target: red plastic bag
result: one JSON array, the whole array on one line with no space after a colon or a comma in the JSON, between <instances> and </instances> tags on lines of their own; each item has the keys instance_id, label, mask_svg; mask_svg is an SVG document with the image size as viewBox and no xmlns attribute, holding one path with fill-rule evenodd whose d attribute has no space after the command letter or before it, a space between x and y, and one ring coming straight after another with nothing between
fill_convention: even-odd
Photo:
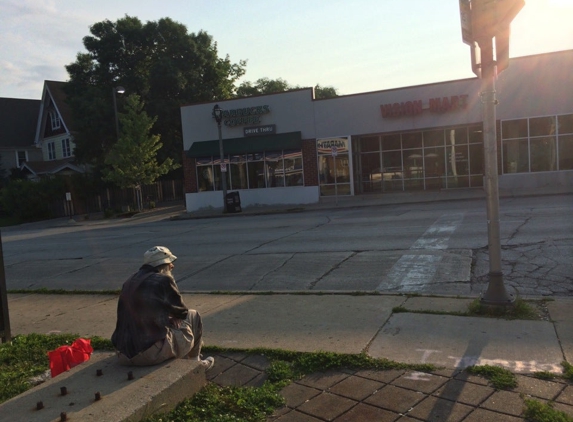
<instances>
[{"instance_id":1,"label":"red plastic bag","mask_svg":"<svg viewBox=\"0 0 573 422\"><path fill-rule=\"evenodd\" d=\"M91 344L91 340L87 339L79 338L69 346L61 346L54 350L48 352L51 374L52 378L72 368L77 365L90 359L90 356L93 351Z\"/></svg>"}]
</instances>

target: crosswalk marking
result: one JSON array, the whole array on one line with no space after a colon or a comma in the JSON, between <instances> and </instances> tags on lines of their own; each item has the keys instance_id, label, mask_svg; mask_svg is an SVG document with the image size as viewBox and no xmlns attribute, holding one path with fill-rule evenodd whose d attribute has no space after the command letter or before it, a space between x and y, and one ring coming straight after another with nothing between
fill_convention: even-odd
<instances>
[{"instance_id":1,"label":"crosswalk marking","mask_svg":"<svg viewBox=\"0 0 573 422\"><path fill-rule=\"evenodd\" d=\"M377 288L376 291L387 290L401 290L405 289L409 291L421 290L425 284L431 282L437 270L439 264L442 258L441 254L413 254L405 254L397 261ZM452 235L463 220L464 213L457 213L443 215L431 226L426 231L409 249L413 251L428 250L437 251L447 249L449 240Z\"/></svg>"}]
</instances>

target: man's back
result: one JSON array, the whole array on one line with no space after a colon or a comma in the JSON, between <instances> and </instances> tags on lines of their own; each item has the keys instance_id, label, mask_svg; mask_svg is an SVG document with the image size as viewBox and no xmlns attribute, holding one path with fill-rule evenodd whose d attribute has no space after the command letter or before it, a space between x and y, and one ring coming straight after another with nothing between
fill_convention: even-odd
<instances>
[{"instance_id":1,"label":"man's back","mask_svg":"<svg viewBox=\"0 0 573 422\"><path fill-rule=\"evenodd\" d=\"M187 316L188 309L183 302L174 280L171 276L157 272L155 268L145 264L140 270L124 283L118 302L116 328L112 336L112 342L117 349L129 358L150 347L156 342L165 338L171 317L183 319Z\"/></svg>"}]
</instances>

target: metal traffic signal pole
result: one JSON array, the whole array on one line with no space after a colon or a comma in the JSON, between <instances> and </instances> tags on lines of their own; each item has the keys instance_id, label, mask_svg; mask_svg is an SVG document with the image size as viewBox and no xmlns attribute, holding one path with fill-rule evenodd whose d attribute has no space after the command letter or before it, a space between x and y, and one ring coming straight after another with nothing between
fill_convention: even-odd
<instances>
[{"instance_id":1,"label":"metal traffic signal pole","mask_svg":"<svg viewBox=\"0 0 573 422\"><path fill-rule=\"evenodd\" d=\"M496 113L495 108L497 104L495 86L495 63L493 59L492 39L479 42L481 53L481 71L482 75L481 98L483 106L483 121L485 176L485 184L487 208L488 241L489 263L489 281L487 291L482 295L481 302L487 305L508 305L514 303L516 297L507 293L503 280L500 239L499 196L497 158L496 123Z\"/></svg>"},{"instance_id":2,"label":"metal traffic signal pole","mask_svg":"<svg viewBox=\"0 0 573 422\"><path fill-rule=\"evenodd\" d=\"M497 104L495 85L496 74L507 68L509 61L509 45L510 23L525 4L524 0L459 0L463 42L471 46L472 70L482 81L480 94L483 106L484 161L485 185L487 209L489 267L489 281L487 291L482 295L481 302L486 306L512 306L515 302L515 296L507 292L503 280L500 239L499 199L497 155L496 116L495 108ZM493 46L494 38L496 47L495 58Z\"/></svg>"},{"instance_id":3,"label":"metal traffic signal pole","mask_svg":"<svg viewBox=\"0 0 573 422\"><path fill-rule=\"evenodd\" d=\"M5 271L4 266L3 251L2 246L1 233L0 235L0 336L1 342L6 343L11 342L11 331L8 306Z\"/></svg>"}]
</instances>

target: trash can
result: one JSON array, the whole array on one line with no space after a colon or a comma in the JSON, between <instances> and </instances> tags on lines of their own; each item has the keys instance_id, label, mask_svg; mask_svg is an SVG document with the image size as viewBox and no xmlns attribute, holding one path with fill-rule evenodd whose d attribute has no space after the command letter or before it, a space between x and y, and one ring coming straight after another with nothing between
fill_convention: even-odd
<instances>
[{"instance_id":1,"label":"trash can","mask_svg":"<svg viewBox=\"0 0 573 422\"><path fill-rule=\"evenodd\" d=\"M241 208L241 204L240 199L239 192L229 192L226 196L226 209L228 213L237 213L242 211Z\"/></svg>"}]
</instances>

